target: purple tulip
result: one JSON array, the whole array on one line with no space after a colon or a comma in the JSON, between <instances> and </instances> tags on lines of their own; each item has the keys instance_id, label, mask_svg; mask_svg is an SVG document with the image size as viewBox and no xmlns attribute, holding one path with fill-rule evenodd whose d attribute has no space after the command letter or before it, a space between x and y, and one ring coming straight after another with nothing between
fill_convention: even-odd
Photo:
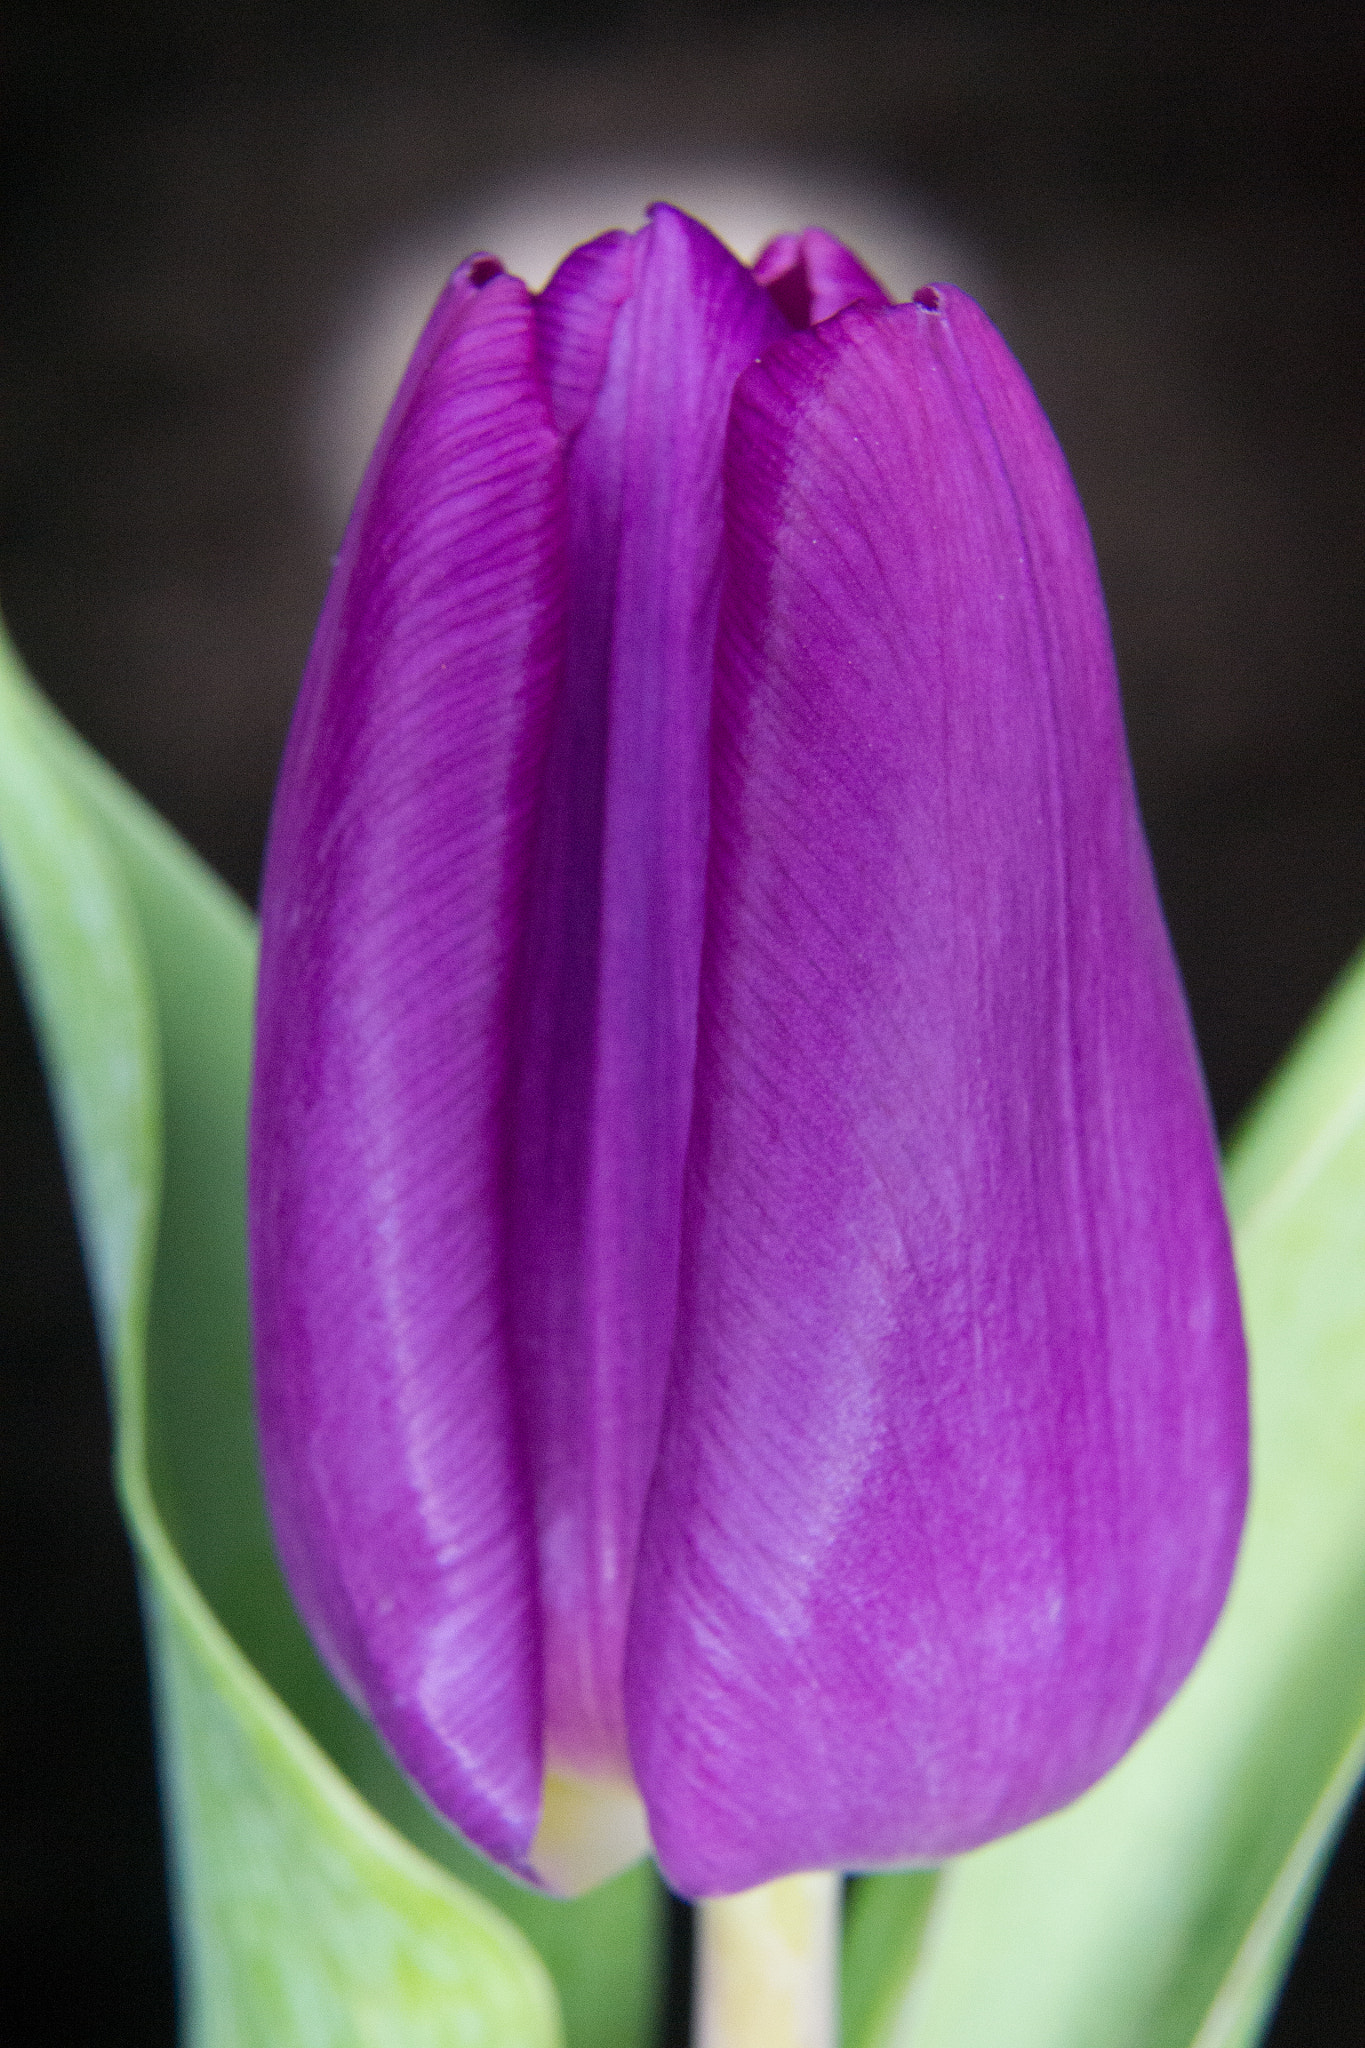
<instances>
[{"instance_id":1,"label":"purple tulip","mask_svg":"<svg viewBox=\"0 0 1365 2048\"><path fill-rule=\"evenodd\" d=\"M635 237L613 232L571 255L539 298L483 255L454 274L419 344L358 497L303 685L277 798L267 862L251 1171L254 1306L266 1485L287 1578L320 1648L430 1800L494 1860L567 1889L627 1860L650 1838L673 1886L706 1897L796 1870L937 1861L1069 1801L1120 1757L1187 1674L1224 1600L1246 1497L1245 1355L1208 1110L1132 789L1102 598L1075 488L1024 376L975 304L947 285L895 307L848 253L819 231L780 239L750 271L688 217L661 206Z\"/></svg>"}]
</instances>

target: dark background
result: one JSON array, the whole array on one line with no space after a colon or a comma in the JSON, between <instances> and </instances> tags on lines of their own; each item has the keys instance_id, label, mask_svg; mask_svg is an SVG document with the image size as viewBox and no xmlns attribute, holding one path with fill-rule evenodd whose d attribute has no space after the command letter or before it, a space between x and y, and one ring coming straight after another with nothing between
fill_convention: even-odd
<instances>
[{"instance_id":1,"label":"dark background","mask_svg":"<svg viewBox=\"0 0 1365 2048\"><path fill-rule=\"evenodd\" d=\"M1362 43L1348 8L844 5L474 2L77 5L10 0L4 18L0 278L0 594L30 667L81 730L248 896L254 888L273 772L334 543L309 476L304 421L318 358L349 287L388 232L458 208L492 178L605 147L771 152L809 171L868 178L926 208L984 262L998 313L1069 453L1089 513L1109 597L1140 791L1220 1125L1232 1124L1365 933L1365 736L1362 440ZM12 982L0 985L0 1457L12 1564L6 1622L5 1952L31 2015L23 2039L159 2047L172 2039L170 1961L143 1661L129 1561L112 1503L98 1361L45 1100ZM1358 1822L1339 1854L1271 2035L1275 2048L1365 2040L1365 1827Z\"/></svg>"}]
</instances>

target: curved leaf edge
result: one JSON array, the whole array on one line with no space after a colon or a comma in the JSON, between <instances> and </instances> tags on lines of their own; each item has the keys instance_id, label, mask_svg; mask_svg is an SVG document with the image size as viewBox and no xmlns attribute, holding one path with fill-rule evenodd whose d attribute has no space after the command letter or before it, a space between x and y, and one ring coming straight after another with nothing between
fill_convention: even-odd
<instances>
[{"instance_id":1,"label":"curved leaf edge","mask_svg":"<svg viewBox=\"0 0 1365 2048\"><path fill-rule=\"evenodd\" d=\"M62 999L43 956L45 942L12 861L0 864L8 928L48 1075L105 1352L113 1415L115 1484L148 1599L156 1613L152 1646L167 1622L207 1675L214 1691L293 1772L314 1802L331 1812L369 1859L476 1928L502 1953L503 1966L518 1979L527 2028L521 2039L552 2048L562 2039L557 1998L544 1963L528 1939L492 1906L435 1863L371 1808L243 1654L194 1581L167 1530L152 1488L147 1459L145 1348L159 1218L159 1157L143 1157L139 1168L152 1184L124 1277L124 1299L113 1305L104 1279L110 1251L89 1197L91 1135L86 1106L72 1087L57 1007ZM200 897L199 907L227 943L255 956L251 916L175 833L80 739L32 684L0 628L0 729L6 738L8 794L26 780L59 815L72 852L109 911L109 925L133 970L140 1079L149 1119L159 1124L159 1043L145 947L115 843L118 834L137 839L152 861L172 863ZM180 1871L184 1860L172 1841L172 1864Z\"/></svg>"},{"instance_id":2,"label":"curved leaf edge","mask_svg":"<svg viewBox=\"0 0 1365 2048\"><path fill-rule=\"evenodd\" d=\"M1191 2048L1252 2048L1265 2030L1316 1895L1365 1770L1365 1723L1364 1719L1321 1794L1262 1903L1213 1998Z\"/></svg>"}]
</instances>

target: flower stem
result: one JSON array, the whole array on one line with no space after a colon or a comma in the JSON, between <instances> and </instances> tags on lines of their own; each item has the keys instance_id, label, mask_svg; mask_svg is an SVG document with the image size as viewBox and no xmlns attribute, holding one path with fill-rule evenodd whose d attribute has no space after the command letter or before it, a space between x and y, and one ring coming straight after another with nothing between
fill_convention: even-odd
<instances>
[{"instance_id":1,"label":"flower stem","mask_svg":"<svg viewBox=\"0 0 1365 2048\"><path fill-rule=\"evenodd\" d=\"M837 1873L816 1872L784 1878L731 1897L702 1902L698 1908L693 2048L835 2048L838 2031L838 1970L841 1879Z\"/></svg>"}]
</instances>

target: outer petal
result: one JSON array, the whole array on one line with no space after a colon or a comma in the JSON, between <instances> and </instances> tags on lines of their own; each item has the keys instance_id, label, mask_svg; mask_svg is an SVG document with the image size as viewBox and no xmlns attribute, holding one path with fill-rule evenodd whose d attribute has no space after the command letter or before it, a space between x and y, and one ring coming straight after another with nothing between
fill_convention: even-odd
<instances>
[{"instance_id":1,"label":"outer petal","mask_svg":"<svg viewBox=\"0 0 1365 2048\"><path fill-rule=\"evenodd\" d=\"M826 231L812 225L799 235L788 233L779 235L766 245L754 264L753 274L794 329L802 330L833 316L860 299L875 307L890 304L885 290L852 252Z\"/></svg>"},{"instance_id":2,"label":"outer petal","mask_svg":"<svg viewBox=\"0 0 1365 2048\"><path fill-rule=\"evenodd\" d=\"M358 499L303 686L273 817L262 908L263 943L251 1158L253 1291L266 1485L286 1573L315 1637L429 1797L495 1858L522 1866L540 1803L542 1693L533 1520L517 1433L506 1329L503 1215L511 1001L551 688L560 658L565 527L563 466L536 357L534 311L525 288L482 257L458 272L432 317Z\"/></svg>"},{"instance_id":3,"label":"outer petal","mask_svg":"<svg viewBox=\"0 0 1365 2048\"><path fill-rule=\"evenodd\" d=\"M705 874L708 734L722 527L721 464L734 378L786 326L747 271L700 225L663 206L629 244L610 236L571 257L539 308L546 373L567 426L578 426L569 457L570 597L563 685L554 720L518 1028L518 1134L511 1209L513 1300L524 1418L538 1513L549 1762L583 1772L629 1775L621 1702L621 1663L639 1516L655 1450L674 1311L683 1161L689 1124ZM596 357L603 369L589 404L582 364Z\"/></svg>"},{"instance_id":4,"label":"outer petal","mask_svg":"<svg viewBox=\"0 0 1365 2048\"><path fill-rule=\"evenodd\" d=\"M855 309L774 349L737 387L727 472L728 583L718 653L710 888L675 1364L660 1458L644 1526L627 1666L627 1711L636 1770L669 1880L692 1895L729 1891L796 1868L925 1862L968 1848L1070 1799L1112 1763L1166 1700L1194 1660L1226 1591L1245 1499L1244 1357L1232 1268L1201 1081L1131 789L1105 619L1084 521L1063 461L1020 370L972 302L945 287L895 311Z\"/></svg>"}]
</instances>

